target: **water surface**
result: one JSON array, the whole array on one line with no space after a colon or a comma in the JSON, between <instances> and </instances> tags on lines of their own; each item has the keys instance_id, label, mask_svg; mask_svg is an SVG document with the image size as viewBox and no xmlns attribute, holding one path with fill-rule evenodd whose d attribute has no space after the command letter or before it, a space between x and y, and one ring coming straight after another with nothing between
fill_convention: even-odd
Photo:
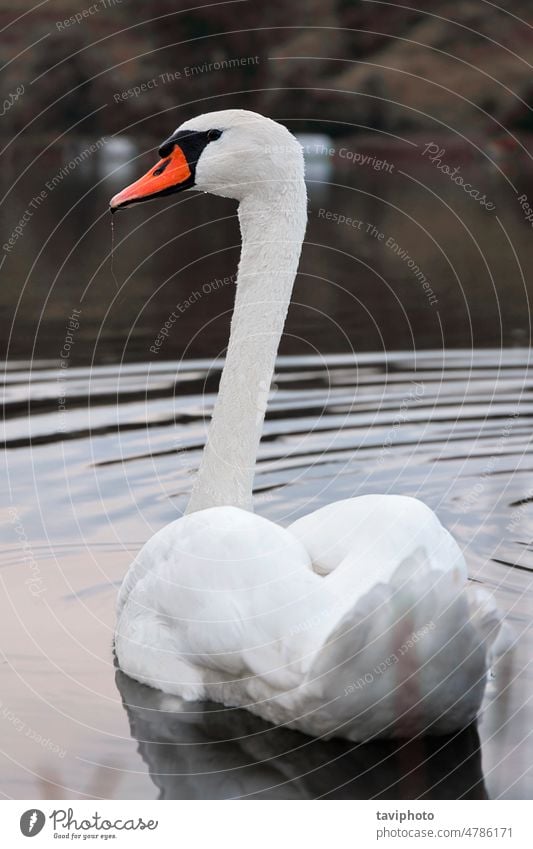
<instances>
[{"instance_id":1,"label":"water surface","mask_svg":"<svg viewBox=\"0 0 533 849\"><path fill-rule=\"evenodd\" d=\"M153 532L182 513L198 463L222 362L199 360L142 362L58 369L56 363L12 361L5 372L8 524L0 571L3 597L0 678L0 733L5 757L0 768L1 791L11 797L251 797L256 798L373 797L526 798L532 795L530 630L533 510L531 428L533 406L528 349L517 349L286 357L279 359L257 466L255 505L257 512L283 524L330 501L369 492L403 493L424 498L458 539L467 558L471 578L493 591L513 630L516 647L497 667L488 690L479 726L446 738L360 745L310 740L296 732L273 728L250 715L212 705L181 705L177 700L136 684L114 668L111 648L117 587L136 550Z\"/></svg>"},{"instance_id":2,"label":"water surface","mask_svg":"<svg viewBox=\"0 0 533 849\"><path fill-rule=\"evenodd\" d=\"M1 791L10 797L283 796L452 796L531 797L531 590L533 511L532 384L529 371L530 313L533 274L531 230L516 197L533 191L528 163L489 162L487 140L440 139L447 160L496 205L490 213L421 155L429 137L377 135L336 140L336 155L311 175L308 232L271 394L255 482L256 511L284 524L330 501L369 492L407 493L428 502L464 548L471 578L493 591L513 630L517 647L494 672L479 726L447 739L361 746L310 740L296 733L272 728L247 714L202 704L184 711L174 700L138 685L115 671L111 651L116 591L134 553L153 532L182 513L197 468L227 342L240 240L234 202L188 192L114 216L114 259L107 199L152 164L158 139L131 138L117 147L106 142L74 169L68 166L95 139L31 140L8 147L1 175L2 223L6 240L38 194L45 194L10 250L1 256L0 319L4 370L7 533L0 560L2 587L0 687ZM389 163L380 170L355 164L339 151L344 148Z\"/></svg>"}]
</instances>

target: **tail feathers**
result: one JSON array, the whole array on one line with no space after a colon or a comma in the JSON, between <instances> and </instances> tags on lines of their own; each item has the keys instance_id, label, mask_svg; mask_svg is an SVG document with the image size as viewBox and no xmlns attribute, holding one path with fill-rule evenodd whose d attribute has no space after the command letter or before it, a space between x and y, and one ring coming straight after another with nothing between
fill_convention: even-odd
<instances>
[{"instance_id":1,"label":"tail feathers","mask_svg":"<svg viewBox=\"0 0 533 849\"><path fill-rule=\"evenodd\" d=\"M514 634L512 628L503 619L492 594L483 588L470 584L466 589L469 605L471 622L481 637L487 652L489 665L491 665L511 648L514 642Z\"/></svg>"},{"instance_id":2,"label":"tail feathers","mask_svg":"<svg viewBox=\"0 0 533 849\"><path fill-rule=\"evenodd\" d=\"M410 736L417 733L448 733L472 722L480 707L486 680L486 664L484 640L472 624L463 582L452 569L447 572L430 569L423 549L419 548L400 564L387 584L376 584L337 624L317 654L307 677L307 699L314 694L317 714L324 713L324 726L332 727L338 721L338 735L360 740L375 736Z\"/></svg>"}]
</instances>

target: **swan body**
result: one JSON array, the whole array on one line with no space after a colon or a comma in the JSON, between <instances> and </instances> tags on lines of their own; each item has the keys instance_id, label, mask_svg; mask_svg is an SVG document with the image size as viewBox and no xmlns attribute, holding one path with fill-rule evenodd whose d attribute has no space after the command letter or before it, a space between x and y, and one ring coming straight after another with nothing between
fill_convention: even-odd
<instances>
[{"instance_id":1,"label":"swan body","mask_svg":"<svg viewBox=\"0 0 533 849\"><path fill-rule=\"evenodd\" d=\"M466 725L475 718L485 685L485 655L483 638L470 621L465 592L465 562L457 545L429 508L414 498L373 495L344 500L314 512L286 528L236 507L213 507L182 517L159 531L146 543L129 571L119 595L116 651L122 668L136 680L189 700L211 700L246 708L264 719L318 736L341 736L356 740L380 736L408 736L422 729L441 734Z\"/></svg>"},{"instance_id":2,"label":"swan body","mask_svg":"<svg viewBox=\"0 0 533 849\"><path fill-rule=\"evenodd\" d=\"M111 199L113 209L185 187L237 198L243 243L229 345L207 443L186 514L159 531L142 548L125 577L118 598L115 649L120 668L136 680L187 700L212 700L251 711L264 719L318 736L340 736L353 740L449 732L469 724L479 711L485 685L489 648L498 628L498 614L488 600L467 590L466 566L461 551L432 511L417 499L392 495L365 495L337 502L304 516L286 529L251 512L253 473L271 378L305 231L306 201L301 148L287 129L253 112L231 110L203 115L182 125L159 150L163 158L156 169Z\"/></svg>"}]
</instances>

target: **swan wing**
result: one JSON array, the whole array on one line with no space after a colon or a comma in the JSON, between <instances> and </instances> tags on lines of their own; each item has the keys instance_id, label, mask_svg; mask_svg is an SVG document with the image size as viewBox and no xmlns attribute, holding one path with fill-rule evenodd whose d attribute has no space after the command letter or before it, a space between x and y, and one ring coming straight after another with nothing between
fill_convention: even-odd
<instances>
[{"instance_id":1,"label":"swan wing","mask_svg":"<svg viewBox=\"0 0 533 849\"><path fill-rule=\"evenodd\" d=\"M307 515L290 525L288 529L305 547L311 558L314 570L321 575L329 574L342 564L348 563L354 580L359 580L361 592L371 588L375 583L389 580L399 564L417 549L424 548L429 568L456 572L458 580L466 581L467 575L464 558L455 540L443 527L435 514L427 505L415 498L396 495L365 495L332 503Z\"/></svg>"},{"instance_id":2,"label":"swan wing","mask_svg":"<svg viewBox=\"0 0 533 849\"><path fill-rule=\"evenodd\" d=\"M318 735L366 739L375 736L409 735L423 730L444 733L467 724L477 715L485 686L487 648L494 631L495 613L489 604L472 616L465 590L466 568L460 549L429 508L414 499L391 496L364 496L325 507L284 529L265 519L234 507L217 507L191 514L162 529L143 548L126 576L120 598L115 645L121 669L141 682L189 700L210 698L225 704L243 706L266 719Z\"/></svg>"},{"instance_id":3,"label":"swan wing","mask_svg":"<svg viewBox=\"0 0 533 849\"><path fill-rule=\"evenodd\" d=\"M471 619L466 591L457 582L453 573L430 568L425 549L418 548L398 565L386 583L376 584L353 605L336 624L317 654L306 679L306 701L317 706L314 716L314 732L360 740L374 737L412 736L417 733L446 733L469 724L479 711L487 677L486 641Z\"/></svg>"},{"instance_id":4,"label":"swan wing","mask_svg":"<svg viewBox=\"0 0 533 849\"><path fill-rule=\"evenodd\" d=\"M410 735L424 730L444 733L470 723L478 713L486 681L487 655L499 629L500 617L488 594L467 588L466 564L459 546L428 507L416 499L399 496L368 495L331 504L295 522L289 529L308 550L315 571L324 575L324 583L333 594L346 600L344 610L323 642L306 677L305 700L312 709L313 733L336 734L354 739L382 736Z\"/></svg>"},{"instance_id":5,"label":"swan wing","mask_svg":"<svg viewBox=\"0 0 533 849\"><path fill-rule=\"evenodd\" d=\"M190 514L165 527L147 542L130 568L119 597L115 646L121 667L133 677L158 688L190 698L206 698L205 685L209 682L217 684L255 677L264 685L281 691L299 685L316 652L321 633L326 633L338 617L338 599L325 587L322 579L312 571L309 556L303 545L283 528L261 517L233 507L216 507Z\"/></svg>"}]
</instances>

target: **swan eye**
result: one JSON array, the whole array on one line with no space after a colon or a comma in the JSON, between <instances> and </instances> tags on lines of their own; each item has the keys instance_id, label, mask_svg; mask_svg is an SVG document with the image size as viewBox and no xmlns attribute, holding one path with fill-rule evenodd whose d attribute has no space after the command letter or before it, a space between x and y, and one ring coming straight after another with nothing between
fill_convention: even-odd
<instances>
[{"instance_id":1,"label":"swan eye","mask_svg":"<svg viewBox=\"0 0 533 849\"><path fill-rule=\"evenodd\" d=\"M217 129L212 129L207 132L207 141L210 142L216 140L220 138L222 134L222 131Z\"/></svg>"}]
</instances>

